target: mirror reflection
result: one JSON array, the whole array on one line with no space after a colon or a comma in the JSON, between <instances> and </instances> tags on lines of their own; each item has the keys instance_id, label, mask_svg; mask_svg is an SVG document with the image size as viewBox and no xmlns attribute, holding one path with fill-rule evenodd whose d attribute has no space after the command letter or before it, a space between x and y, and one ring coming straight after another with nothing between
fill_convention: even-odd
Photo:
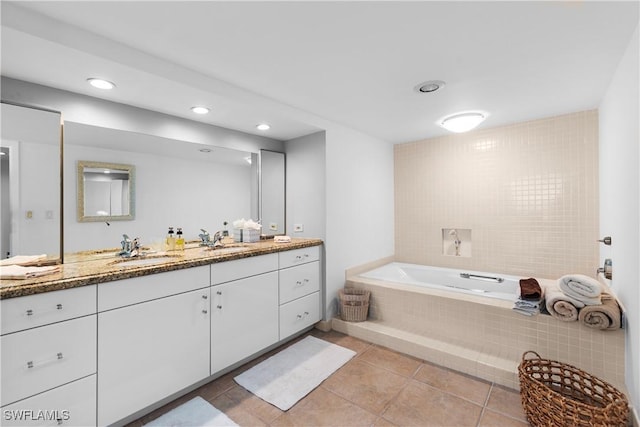
<instances>
[{"instance_id":1,"label":"mirror reflection","mask_svg":"<svg viewBox=\"0 0 640 427\"><path fill-rule=\"evenodd\" d=\"M1 131L1 160L0 165L2 208L0 215L1 230L0 255L1 259L19 255L37 255L46 254L47 263L59 262L61 258L61 160L61 113L34 107L14 105L2 102L1 107L2 124Z\"/></svg>"},{"instance_id":2,"label":"mirror reflection","mask_svg":"<svg viewBox=\"0 0 640 427\"><path fill-rule=\"evenodd\" d=\"M135 215L134 166L90 161L78 161L77 183L78 189L77 203L78 207L78 222L103 221L133 220Z\"/></svg>"},{"instance_id":3,"label":"mirror reflection","mask_svg":"<svg viewBox=\"0 0 640 427\"><path fill-rule=\"evenodd\" d=\"M259 204L260 210L259 217L261 220L263 234L268 235L278 235L285 234L286 230L285 219L285 153L277 152L266 150L260 150L260 167L259 165L260 176Z\"/></svg>"},{"instance_id":4,"label":"mirror reflection","mask_svg":"<svg viewBox=\"0 0 640 427\"><path fill-rule=\"evenodd\" d=\"M89 222L78 222L74 215L65 215L65 253L120 247L121 235L126 234L132 238L139 237L142 246L153 246L166 238L168 227L182 227L185 240L199 241L200 229L205 229L212 235L219 230L225 230L224 222L231 223L238 218L249 218L251 214L252 198L258 196L251 190L253 182L251 152L242 151L160 137L144 134L65 121L65 154L64 158L65 194L76 195L77 169L78 162L89 159L94 162L135 165L135 196L130 200L135 202L135 217L128 221L109 221L105 218ZM72 213L76 210L76 197L65 197L65 210Z\"/></svg>"}]
</instances>

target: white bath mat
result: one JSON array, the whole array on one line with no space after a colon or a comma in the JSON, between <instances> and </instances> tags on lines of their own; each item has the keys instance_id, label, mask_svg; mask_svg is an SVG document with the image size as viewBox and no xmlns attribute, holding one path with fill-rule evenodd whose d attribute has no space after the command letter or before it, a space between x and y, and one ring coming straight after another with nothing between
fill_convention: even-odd
<instances>
[{"instance_id":1,"label":"white bath mat","mask_svg":"<svg viewBox=\"0 0 640 427\"><path fill-rule=\"evenodd\" d=\"M175 408L167 413L145 425L151 427L178 427L213 426L218 427L239 426L220 411L199 396L198 396Z\"/></svg>"},{"instance_id":2,"label":"white bath mat","mask_svg":"<svg viewBox=\"0 0 640 427\"><path fill-rule=\"evenodd\" d=\"M237 383L260 398L285 411L292 407L296 402L308 394L335 371L357 354L353 351L311 336L308 336L234 378Z\"/></svg>"}]
</instances>

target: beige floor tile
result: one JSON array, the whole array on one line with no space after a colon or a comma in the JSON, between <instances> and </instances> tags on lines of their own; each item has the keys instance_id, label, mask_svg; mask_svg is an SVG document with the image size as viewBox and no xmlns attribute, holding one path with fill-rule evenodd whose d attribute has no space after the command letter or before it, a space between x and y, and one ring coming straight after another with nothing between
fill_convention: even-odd
<instances>
[{"instance_id":1,"label":"beige floor tile","mask_svg":"<svg viewBox=\"0 0 640 427\"><path fill-rule=\"evenodd\" d=\"M404 377L389 371L356 359L354 359L335 373L322 384L323 387L339 395L363 408L377 415L381 414L387 405L400 391L408 380Z\"/></svg>"},{"instance_id":2,"label":"beige floor tile","mask_svg":"<svg viewBox=\"0 0 640 427\"><path fill-rule=\"evenodd\" d=\"M407 377L412 377L421 364L421 361L410 356L399 353L382 347L373 346L357 357L360 360L365 361L374 365L391 371L397 374Z\"/></svg>"},{"instance_id":3,"label":"beige floor tile","mask_svg":"<svg viewBox=\"0 0 640 427\"><path fill-rule=\"evenodd\" d=\"M240 404L225 394L224 394L214 399L211 403L213 406L225 414L232 420L240 426L257 427L267 426L268 424L261 420L250 412L248 407Z\"/></svg>"},{"instance_id":4,"label":"beige floor tile","mask_svg":"<svg viewBox=\"0 0 640 427\"><path fill-rule=\"evenodd\" d=\"M229 397L232 401L236 402L237 406L266 423L268 424L284 413L283 411L254 395L240 386L237 386L225 392L225 396Z\"/></svg>"},{"instance_id":5,"label":"beige floor tile","mask_svg":"<svg viewBox=\"0 0 640 427\"><path fill-rule=\"evenodd\" d=\"M529 425L528 423L507 416L493 411L489 409L485 409L478 427L525 427Z\"/></svg>"},{"instance_id":6,"label":"beige floor tile","mask_svg":"<svg viewBox=\"0 0 640 427\"><path fill-rule=\"evenodd\" d=\"M271 425L275 427L284 426L324 426L328 427L333 426L339 427L360 426L371 426L377 417L343 398L321 387L319 387L312 392L288 411L276 419Z\"/></svg>"},{"instance_id":7,"label":"beige floor tile","mask_svg":"<svg viewBox=\"0 0 640 427\"><path fill-rule=\"evenodd\" d=\"M492 410L509 416L525 422L526 418L521 402L519 392L517 391L500 386L494 385L491 390L486 407Z\"/></svg>"},{"instance_id":8,"label":"beige floor tile","mask_svg":"<svg viewBox=\"0 0 640 427\"><path fill-rule=\"evenodd\" d=\"M372 427L400 427L395 424L387 420L382 417L379 417L375 422Z\"/></svg>"},{"instance_id":9,"label":"beige floor tile","mask_svg":"<svg viewBox=\"0 0 640 427\"><path fill-rule=\"evenodd\" d=\"M349 336L333 330L328 332L325 332L315 329L310 332L310 334L316 337L341 346L352 350L359 354L365 351L370 348L372 344L354 337Z\"/></svg>"},{"instance_id":10,"label":"beige floor tile","mask_svg":"<svg viewBox=\"0 0 640 427\"><path fill-rule=\"evenodd\" d=\"M472 401L480 405L484 406L491 387L491 383L451 370L428 363L424 363L415 375L415 379L452 394Z\"/></svg>"},{"instance_id":11,"label":"beige floor tile","mask_svg":"<svg viewBox=\"0 0 640 427\"><path fill-rule=\"evenodd\" d=\"M385 419L400 426L444 426L449 427L454 426L458 427L471 426L475 427L479 421L482 407L418 381L412 380L393 401L383 415Z\"/></svg>"}]
</instances>

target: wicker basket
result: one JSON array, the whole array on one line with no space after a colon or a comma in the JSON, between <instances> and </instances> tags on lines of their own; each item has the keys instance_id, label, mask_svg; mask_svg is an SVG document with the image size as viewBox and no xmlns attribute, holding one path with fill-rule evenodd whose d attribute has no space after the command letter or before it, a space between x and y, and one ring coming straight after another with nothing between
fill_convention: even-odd
<instances>
[{"instance_id":1,"label":"wicker basket","mask_svg":"<svg viewBox=\"0 0 640 427\"><path fill-rule=\"evenodd\" d=\"M365 321L367 318L369 305L370 291L348 288L338 290L341 306L341 317L343 321L358 322Z\"/></svg>"},{"instance_id":2,"label":"wicker basket","mask_svg":"<svg viewBox=\"0 0 640 427\"><path fill-rule=\"evenodd\" d=\"M627 399L625 395L609 384L573 366L555 361L543 359L535 352L529 350L523 354L518 370L522 404L529 422L534 426L626 426L629 412ZM526 359L529 354L536 358Z\"/></svg>"}]
</instances>

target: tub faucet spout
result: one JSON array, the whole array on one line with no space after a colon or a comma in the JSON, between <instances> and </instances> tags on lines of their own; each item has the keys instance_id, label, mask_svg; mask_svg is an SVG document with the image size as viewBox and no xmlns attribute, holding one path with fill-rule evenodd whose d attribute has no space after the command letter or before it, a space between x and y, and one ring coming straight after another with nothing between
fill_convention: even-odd
<instances>
[{"instance_id":1,"label":"tub faucet spout","mask_svg":"<svg viewBox=\"0 0 640 427\"><path fill-rule=\"evenodd\" d=\"M454 238L455 256L460 256L460 247L462 242L459 238L458 233L456 229L453 229L449 231L449 235L454 236Z\"/></svg>"}]
</instances>

